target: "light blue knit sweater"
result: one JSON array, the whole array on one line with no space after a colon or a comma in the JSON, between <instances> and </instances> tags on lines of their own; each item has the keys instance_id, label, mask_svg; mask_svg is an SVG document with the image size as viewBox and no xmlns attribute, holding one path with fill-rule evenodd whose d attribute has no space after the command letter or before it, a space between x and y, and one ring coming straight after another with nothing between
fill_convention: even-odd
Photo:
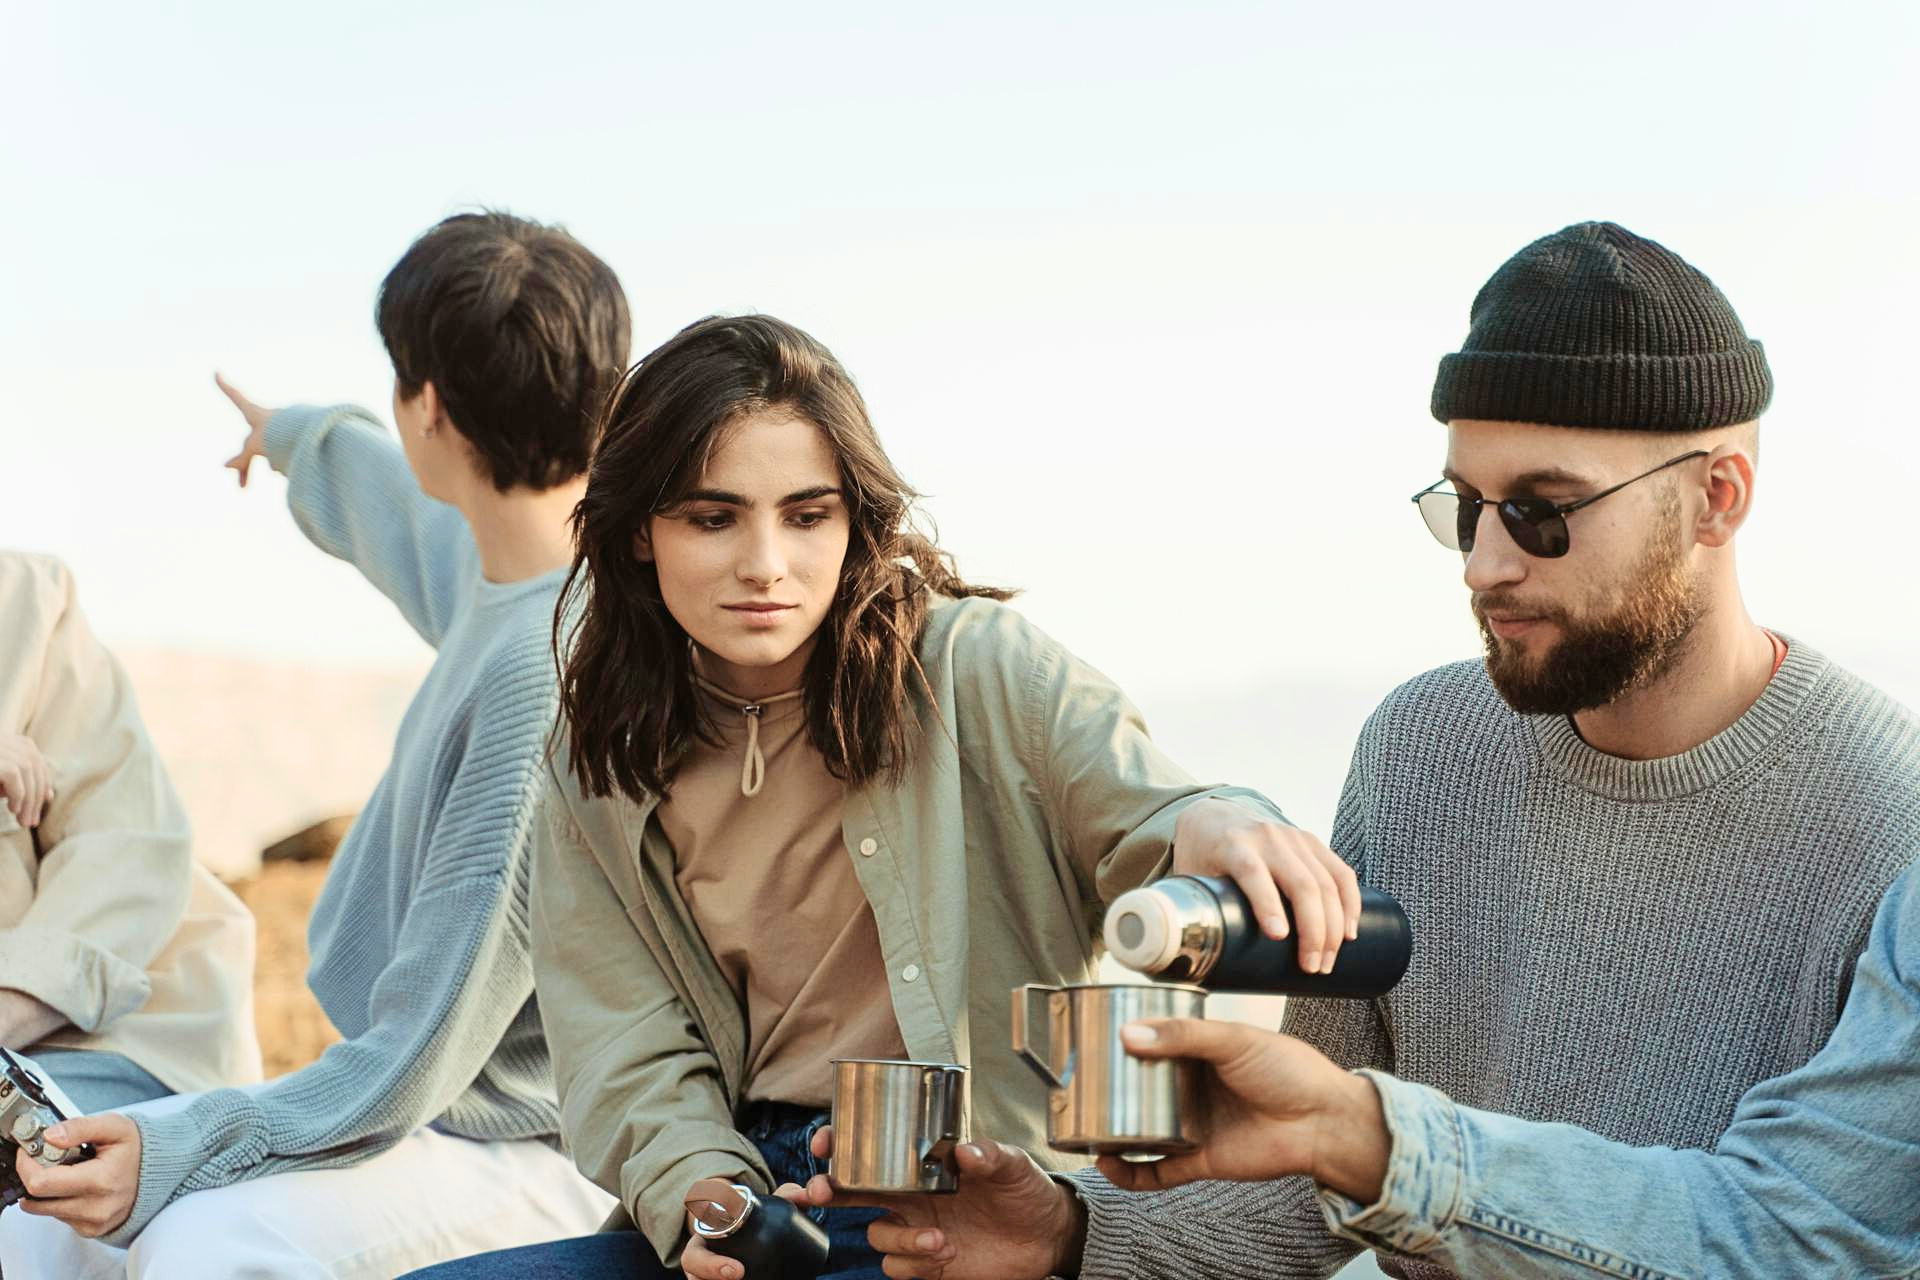
<instances>
[{"instance_id":1,"label":"light blue knit sweater","mask_svg":"<svg viewBox=\"0 0 1920 1280\"><path fill-rule=\"evenodd\" d=\"M177 1113L139 1120L143 1143L139 1192L131 1217L109 1240L123 1246L171 1201L184 1194L278 1172L351 1165L379 1154L421 1125L476 1139L550 1138L559 1128L549 1059L532 996L527 910L529 844L546 745L558 709L549 628L563 572L511 584L487 583L463 517L420 492L395 441L359 409L294 407L276 413L266 432L267 457L290 480L289 503L299 526L322 549L353 564L390 599L439 656L404 717L389 768L337 852L310 926L310 987L343 1038L309 1066L265 1085L205 1093Z\"/></svg>"}]
</instances>

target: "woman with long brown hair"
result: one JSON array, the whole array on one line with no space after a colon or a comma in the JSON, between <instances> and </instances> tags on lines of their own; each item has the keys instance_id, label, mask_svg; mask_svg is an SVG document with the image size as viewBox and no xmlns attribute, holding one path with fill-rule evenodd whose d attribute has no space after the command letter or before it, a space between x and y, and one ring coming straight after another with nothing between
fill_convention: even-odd
<instances>
[{"instance_id":1,"label":"woman with long brown hair","mask_svg":"<svg viewBox=\"0 0 1920 1280\"><path fill-rule=\"evenodd\" d=\"M675 1260L700 1280L739 1280L741 1265L689 1240L683 1202L694 1182L718 1176L769 1190L817 1170L808 1146L830 1099L832 1058L909 1058L970 1064L973 1123L1042 1151L1046 1096L1006 1046L1009 990L1019 983L1088 981L1102 902L1169 871L1235 875L1279 934L1282 891L1293 905L1304 964L1324 970L1358 916L1358 889L1345 865L1253 791L1197 785L1159 752L1120 691L1002 603L1009 593L968 583L913 523L913 494L885 456L854 383L824 346L779 319L748 315L695 323L633 367L612 398L576 522L577 557L556 626L564 711L532 893L534 966L569 1146L581 1170L621 1199L644 1236L609 1234L451 1264L433 1275L658 1276ZM862 1233L871 1211L826 1210L833 1277L882 1276Z\"/></svg>"}]
</instances>

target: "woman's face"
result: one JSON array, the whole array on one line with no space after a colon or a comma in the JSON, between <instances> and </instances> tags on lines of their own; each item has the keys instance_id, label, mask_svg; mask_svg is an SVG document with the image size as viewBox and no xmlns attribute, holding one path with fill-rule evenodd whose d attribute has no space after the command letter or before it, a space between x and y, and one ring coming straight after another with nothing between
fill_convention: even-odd
<instances>
[{"instance_id":1,"label":"woman's face","mask_svg":"<svg viewBox=\"0 0 1920 1280\"><path fill-rule=\"evenodd\" d=\"M651 517L635 554L654 563L667 609L698 646L707 677L742 697L760 698L798 687L818 630L833 603L851 532L836 459L824 433L815 425L776 408L752 415L727 428L694 489L678 507Z\"/></svg>"}]
</instances>

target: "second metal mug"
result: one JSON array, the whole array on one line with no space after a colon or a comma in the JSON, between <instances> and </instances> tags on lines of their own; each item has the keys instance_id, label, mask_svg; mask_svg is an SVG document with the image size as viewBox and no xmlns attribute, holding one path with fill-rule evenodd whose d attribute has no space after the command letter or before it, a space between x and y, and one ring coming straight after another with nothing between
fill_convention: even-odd
<instances>
[{"instance_id":1,"label":"second metal mug","mask_svg":"<svg viewBox=\"0 0 1920 1280\"><path fill-rule=\"evenodd\" d=\"M944 1193L957 1190L958 1178L952 1150L965 1139L963 1114L966 1067L953 1064L889 1060L835 1059L832 1105L833 1147L828 1173L833 1186L843 1191Z\"/></svg>"},{"instance_id":2,"label":"second metal mug","mask_svg":"<svg viewBox=\"0 0 1920 1280\"><path fill-rule=\"evenodd\" d=\"M1048 986L1028 983L1012 992L1012 1046L1051 1087L1048 1126L1049 1146L1064 1152L1150 1157L1194 1151L1204 1135L1205 1099L1201 1064L1183 1059L1139 1059L1127 1051L1118 1033L1127 1023L1145 1018L1202 1018L1206 992L1196 987L1166 984ZM1041 994L1047 998L1046 1040L1035 1051L1029 1029L1032 1000Z\"/></svg>"}]
</instances>

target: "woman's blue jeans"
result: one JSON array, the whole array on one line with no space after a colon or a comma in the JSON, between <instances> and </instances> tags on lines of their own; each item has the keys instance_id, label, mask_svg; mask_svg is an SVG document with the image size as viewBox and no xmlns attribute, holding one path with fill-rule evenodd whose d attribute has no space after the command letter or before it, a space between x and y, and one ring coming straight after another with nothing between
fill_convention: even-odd
<instances>
[{"instance_id":1,"label":"woman's blue jeans","mask_svg":"<svg viewBox=\"0 0 1920 1280\"><path fill-rule=\"evenodd\" d=\"M662 1266L647 1239L635 1231L601 1234L483 1254L414 1272L405 1280L672 1280L682 1273ZM811 1155L810 1140L828 1118L812 1109L779 1104L756 1104L750 1108L740 1131L756 1145L778 1182L806 1183L813 1174L825 1171L823 1163ZM831 1249L823 1280L885 1280L879 1257L867 1244L866 1228L881 1212L868 1209L815 1209L808 1214L828 1231Z\"/></svg>"}]
</instances>

